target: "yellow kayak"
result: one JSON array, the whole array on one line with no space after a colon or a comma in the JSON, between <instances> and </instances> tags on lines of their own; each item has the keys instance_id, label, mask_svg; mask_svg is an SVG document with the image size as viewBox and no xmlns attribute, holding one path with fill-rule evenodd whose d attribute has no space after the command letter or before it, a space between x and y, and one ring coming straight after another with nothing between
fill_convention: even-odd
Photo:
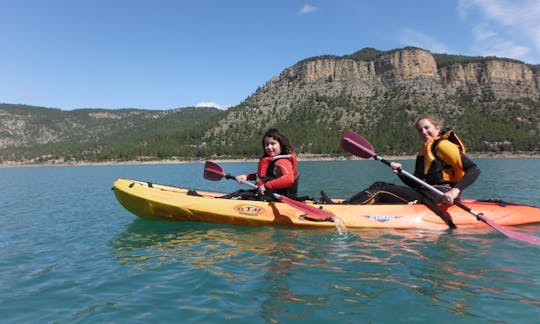
<instances>
[{"instance_id":1,"label":"yellow kayak","mask_svg":"<svg viewBox=\"0 0 540 324\"><path fill-rule=\"evenodd\" d=\"M336 227L334 221L316 219L297 208L282 202L268 202L245 200L238 200L218 198L224 194L219 192L197 191L197 196L188 194L189 189L127 179L118 179L114 182L113 189L119 203L132 213L140 217L157 220L203 222L253 226L270 225L304 227ZM425 229L444 230L449 228L444 221L427 207L421 204L399 205L358 205L326 204L320 205L310 201L305 201L308 206L317 208L331 214L347 228L383 228L406 229ZM516 225L540 223L540 207L490 201L463 200L469 207L482 213L498 225ZM488 226L466 211L454 205L439 205L441 209L450 216L457 227L483 227Z\"/></svg>"}]
</instances>

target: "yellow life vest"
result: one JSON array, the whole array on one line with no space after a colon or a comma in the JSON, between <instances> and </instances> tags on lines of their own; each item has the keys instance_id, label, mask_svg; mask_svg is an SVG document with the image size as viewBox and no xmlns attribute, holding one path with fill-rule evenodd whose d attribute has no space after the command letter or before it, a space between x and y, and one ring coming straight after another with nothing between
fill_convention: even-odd
<instances>
[{"instance_id":1,"label":"yellow life vest","mask_svg":"<svg viewBox=\"0 0 540 324\"><path fill-rule=\"evenodd\" d=\"M418 154L420 163L416 167L416 173L427 182L431 184L441 184L445 183L454 184L458 182L465 175L461 158L461 154L466 152L465 146L459 137L452 130L446 130L442 135L427 142L423 145Z\"/></svg>"}]
</instances>

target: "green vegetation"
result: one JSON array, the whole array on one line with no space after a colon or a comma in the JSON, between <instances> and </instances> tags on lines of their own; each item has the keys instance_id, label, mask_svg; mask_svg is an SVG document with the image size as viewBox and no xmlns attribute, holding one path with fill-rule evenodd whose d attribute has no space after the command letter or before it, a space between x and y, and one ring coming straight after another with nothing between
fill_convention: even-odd
<instances>
[{"instance_id":1,"label":"green vegetation","mask_svg":"<svg viewBox=\"0 0 540 324\"><path fill-rule=\"evenodd\" d=\"M335 80L328 78L315 84L287 75L281 84L259 88L255 94L239 105L224 111L213 108L199 108L189 107L165 111L133 109L108 110L104 109L82 109L70 111L21 105L0 104L0 163L15 162L35 163L55 161L62 162L83 162L165 160L170 159L185 160L215 158L255 158L261 155L261 136L268 127L278 126L289 136L297 153L331 156L350 156L338 147L344 129L351 129L365 136L376 148L378 153L392 155L410 155L416 152L420 143L412 124L420 114L433 113L446 120L446 126L455 130L464 141L470 153L540 153L540 102L528 99L502 100L480 96L470 97L452 95L452 91L444 91L423 93L415 90L414 79L407 88L376 84L373 95L355 96L339 88L334 92L326 91ZM494 59L522 63L516 60L488 57L472 57L443 54L433 54L438 66L483 62ZM381 51L371 48L365 48L350 55L339 57L330 55L307 59L351 59L361 61L372 61L383 55L399 50ZM532 65L533 72L539 73L540 65ZM324 90L325 96L317 93Z\"/></svg>"},{"instance_id":2,"label":"green vegetation","mask_svg":"<svg viewBox=\"0 0 540 324\"><path fill-rule=\"evenodd\" d=\"M1 122L9 124L21 124L25 126L18 130L12 127L3 127L0 138L16 143L5 147L1 150L0 161L31 161L40 162L54 160L77 161L107 161L114 160L163 159L175 156L182 157L198 156L196 147L202 137L203 131L219 120L226 112L213 108L186 108L167 111L161 111L130 109L115 110L93 109L85 109L70 111L26 106L1 104L0 113L7 112L9 117L5 117Z\"/></svg>"},{"instance_id":3,"label":"green vegetation","mask_svg":"<svg viewBox=\"0 0 540 324\"><path fill-rule=\"evenodd\" d=\"M433 54L438 68L451 65L457 64L480 63L486 62L492 60L496 60L510 62L519 63L523 64L522 61L506 58L501 58L493 56L481 57L483 56L474 56L476 57L458 55L440 54Z\"/></svg>"},{"instance_id":4,"label":"green vegetation","mask_svg":"<svg viewBox=\"0 0 540 324\"><path fill-rule=\"evenodd\" d=\"M524 64L524 62L518 60L507 58L502 58L494 56L474 56L454 55L442 53L432 53L438 68L456 64L481 63L493 60L511 62ZM313 57L300 61L301 62L322 59L352 59L358 61L363 61L367 62L376 60L380 56L405 49L420 49L415 47L409 47L394 49L387 51L382 51L372 48L366 47L352 54L342 56L328 55L324 55ZM539 65L528 65L532 70L537 72L540 68Z\"/></svg>"},{"instance_id":5,"label":"green vegetation","mask_svg":"<svg viewBox=\"0 0 540 324\"><path fill-rule=\"evenodd\" d=\"M240 127L232 127L218 137L207 138L207 132L218 124L228 113L212 108L187 108L170 111L122 110L86 110L64 111L53 109L7 105L0 105L0 111L9 112L14 116L26 116L27 126L24 130L30 138L39 138L44 133L59 135L57 139L44 143L34 142L9 146L1 150L0 161L32 161L37 163L55 160L66 161L113 161L182 159L201 159L221 157L232 158L258 157L261 153L260 137L268 126L254 127L247 125ZM412 123L419 114L435 112L430 103L408 102L401 97L391 98L385 101L373 101L345 96L331 97L315 96L304 102L292 107L292 113L275 122L291 139L297 153L337 156L346 154L338 146L344 129L352 129L369 139L380 154L401 155L415 154L420 144ZM540 103L531 101L504 101L472 103L463 98L454 98L441 115L464 140L469 151L479 153L521 152L540 153ZM465 107L463 115L457 114L452 105ZM344 123L344 116L354 116Z\"/></svg>"},{"instance_id":6,"label":"green vegetation","mask_svg":"<svg viewBox=\"0 0 540 324\"><path fill-rule=\"evenodd\" d=\"M359 61L372 61L376 59L380 56L386 53L387 52L377 50L373 48L364 48L350 55L346 55L345 58L348 58Z\"/></svg>"}]
</instances>

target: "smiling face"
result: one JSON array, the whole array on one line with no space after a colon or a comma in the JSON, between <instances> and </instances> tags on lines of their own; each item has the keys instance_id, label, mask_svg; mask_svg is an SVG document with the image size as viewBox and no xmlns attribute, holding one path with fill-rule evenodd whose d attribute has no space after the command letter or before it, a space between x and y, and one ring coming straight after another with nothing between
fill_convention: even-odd
<instances>
[{"instance_id":1,"label":"smiling face","mask_svg":"<svg viewBox=\"0 0 540 324\"><path fill-rule=\"evenodd\" d=\"M268 156L273 157L281 154L281 150L282 151L280 142L275 139L272 137L265 137L264 140L264 148L265 152Z\"/></svg>"},{"instance_id":2,"label":"smiling face","mask_svg":"<svg viewBox=\"0 0 540 324\"><path fill-rule=\"evenodd\" d=\"M441 128L440 126L436 125L430 120L426 118L422 119L417 122L417 130L419 135L425 143L431 139L436 137L440 134Z\"/></svg>"}]
</instances>

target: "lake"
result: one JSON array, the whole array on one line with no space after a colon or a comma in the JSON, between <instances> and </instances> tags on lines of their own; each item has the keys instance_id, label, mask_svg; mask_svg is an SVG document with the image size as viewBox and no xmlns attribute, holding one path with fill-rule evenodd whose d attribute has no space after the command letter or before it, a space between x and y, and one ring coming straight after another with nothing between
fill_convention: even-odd
<instances>
[{"instance_id":1,"label":"lake","mask_svg":"<svg viewBox=\"0 0 540 324\"><path fill-rule=\"evenodd\" d=\"M204 163L177 164L34 167L0 168L0 311L4 323L135 323L139 322L224 323L327 323L331 322L358 323L422 322L435 320L441 323L537 323L540 316L540 248L507 238L492 229L441 231L352 229L342 233L332 229L295 229L280 227L248 227L186 222L160 222L141 219L125 210L116 200L111 188L115 178L128 178L191 188L229 192L242 188L234 181L211 182L202 178ZM465 192L464 198L495 199L540 206L540 158L524 159L475 159L483 172L478 181ZM389 168L377 161L302 161L299 165L301 172L300 194L318 197L322 188L333 198L348 197L377 180L400 182ZM228 162L220 164L227 173L236 174L256 171L256 162ZM540 223L514 228L540 237ZM403 168L412 171L414 161L406 160Z\"/></svg>"}]
</instances>

